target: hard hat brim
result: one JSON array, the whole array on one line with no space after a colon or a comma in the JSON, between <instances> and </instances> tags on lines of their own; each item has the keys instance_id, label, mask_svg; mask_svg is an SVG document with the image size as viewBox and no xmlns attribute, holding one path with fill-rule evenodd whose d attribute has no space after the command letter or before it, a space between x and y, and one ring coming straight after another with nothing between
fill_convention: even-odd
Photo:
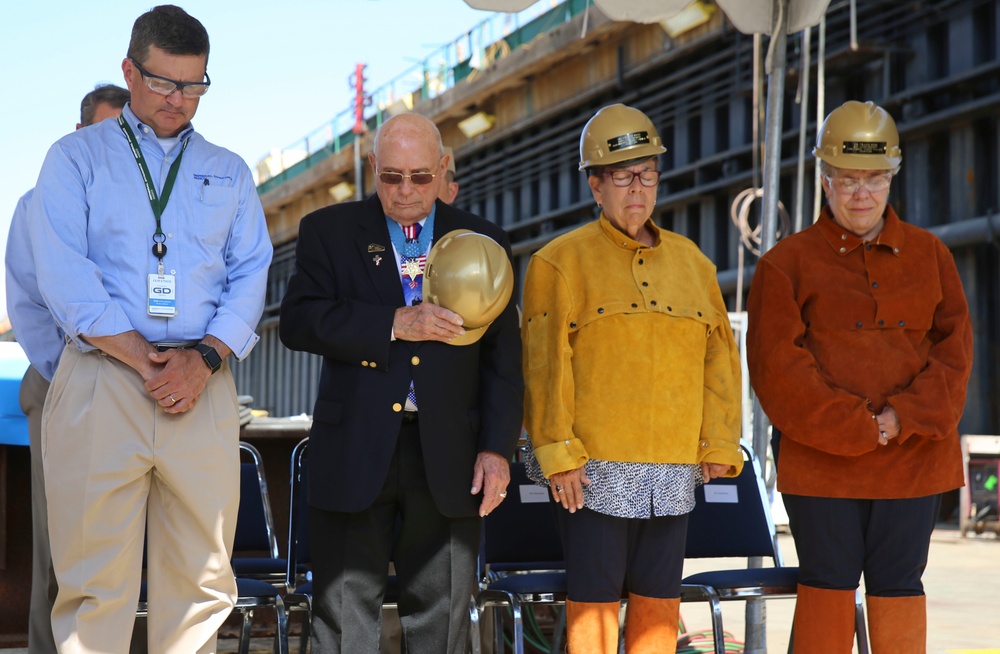
<instances>
[{"instance_id":1,"label":"hard hat brim","mask_svg":"<svg viewBox=\"0 0 1000 654\"><path fill-rule=\"evenodd\" d=\"M448 341L448 345L459 346L471 345L479 341L489 327L488 325L482 327L465 329L465 333L454 338Z\"/></svg>"}]
</instances>

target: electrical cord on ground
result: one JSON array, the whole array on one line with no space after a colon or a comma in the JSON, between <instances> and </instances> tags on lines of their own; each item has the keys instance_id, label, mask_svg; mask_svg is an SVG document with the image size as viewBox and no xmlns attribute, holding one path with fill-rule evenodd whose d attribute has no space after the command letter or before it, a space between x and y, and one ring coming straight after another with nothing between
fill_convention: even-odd
<instances>
[{"instance_id":1,"label":"electrical cord on ground","mask_svg":"<svg viewBox=\"0 0 1000 654\"><path fill-rule=\"evenodd\" d=\"M522 617L526 622L534 625L534 629L530 629L526 623L522 622L524 641L541 652L547 652L551 649L548 641L542 635L540 640L533 631L537 631L538 635L541 635L540 630L534 617L533 605L522 606ZM509 645L513 651L514 645L512 627L510 635L508 635L507 629L497 624L495 628L503 628L503 638L505 645ZM511 624L513 625L513 612L511 607L507 606L505 610L510 619Z\"/></svg>"},{"instance_id":2,"label":"electrical cord on ground","mask_svg":"<svg viewBox=\"0 0 1000 654\"><path fill-rule=\"evenodd\" d=\"M688 632L682 617L679 616L677 654L711 654L714 650L713 630L709 629ZM523 629L525 642L540 652L551 652L551 642L545 635L535 616L535 605L528 604L522 607ZM744 643L736 639L732 633L723 631L724 639L724 651L736 654L743 654L745 647ZM503 638L505 644L513 650L513 635L504 627ZM513 618L512 609L508 605L505 609L512 622Z\"/></svg>"}]
</instances>

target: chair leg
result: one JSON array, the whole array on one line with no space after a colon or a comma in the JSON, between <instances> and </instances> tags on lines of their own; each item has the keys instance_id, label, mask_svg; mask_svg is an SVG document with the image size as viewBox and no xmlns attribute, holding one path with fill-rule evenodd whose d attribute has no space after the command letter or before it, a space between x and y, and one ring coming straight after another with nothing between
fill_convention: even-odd
<instances>
[{"instance_id":1,"label":"chair leg","mask_svg":"<svg viewBox=\"0 0 1000 654\"><path fill-rule=\"evenodd\" d=\"M554 629L550 654L560 654L564 651L562 646L563 642L563 637L566 630L566 609L564 604L559 612Z\"/></svg>"},{"instance_id":2,"label":"chair leg","mask_svg":"<svg viewBox=\"0 0 1000 654\"><path fill-rule=\"evenodd\" d=\"M860 589L856 591L855 604L855 631L859 654L870 654L865 614L864 603Z\"/></svg>"},{"instance_id":3,"label":"chair leg","mask_svg":"<svg viewBox=\"0 0 1000 654\"><path fill-rule=\"evenodd\" d=\"M310 607L303 620L300 636L300 643L299 654L307 654L311 632L311 619L312 611Z\"/></svg>"},{"instance_id":4,"label":"chair leg","mask_svg":"<svg viewBox=\"0 0 1000 654\"><path fill-rule=\"evenodd\" d=\"M470 632L469 630L470 643L469 643L471 654L481 654L481 643L480 616L475 598L471 596L470 601Z\"/></svg>"},{"instance_id":5,"label":"chair leg","mask_svg":"<svg viewBox=\"0 0 1000 654\"><path fill-rule=\"evenodd\" d=\"M926 650L926 596L890 597L867 595L867 603L870 628L872 654L924 654Z\"/></svg>"},{"instance_id":6,"label":"chair leg","mask_svg":"<svg viewBox=\"0 0 1000 654\"><path fill-rule=\"evenodd\" d=\"M495 647L494 652L501 653L506 651L504 640L503 623L504 611L504 607L500 606L495 606L493 609L493 618L494 641Z\"/></svg>"},{"instance_id":7,"label":"chair leg","mask_svg":"<svg viewBox=\"0 0 1000 654\"><path fill-rule=\"evenodd\" d=\"M850 654L853 650L855 611L855 590L840 590L822 589L800 584L798 588L794 619L793 645L795 654Z\"/></svg>"},{"instance_id":8,"label":"chair leg","mask_svg":"<svg viewBox=\"0 0 1000 654\"><path fill-rule=\"evenodd\" d=\"M628 654L673 654L676 652L680 598L655 598L629 593L625 623L625 647Z\"/></svg>"},{"instance_id":9,"label":"chair leg","mask_svg":"<svg viewBox=\"0 0 1000 654\"><path fill-rule=\"evenodd\" d=\"M510 601L513 619L513 640L514 654L524 654L524 629L522 608L520 603L514 595Z\"/></svg>"},{"instance_id":10,"label":"chair leg","mask_svg":"<svg viewBox=\"0 0 1000 654\"><path fill-rule=\"evenodd\" d=\"M715 654L725 654L725 633L723 625L723 617L721 603L714 589L708 589L709 602L712 615L713 645Z\"/></svg>"},{"instance_id":11,"label":"chair leg","mask_svg":"<svg viewBox=\"0 0 1000 654\"><path fill-rule=\"evenodd\" d=\"M566 600L568 654L617 654L619 638L619 614L620 602L579 602Z\"/></svg>"},{"instance_id":12,"label":"chair leg","mask_svg":"<svg viewBox=\"0 0 1000 654\"><path fill-rule=\"evenodd\" d=\"M253 609L245 609L241 612L243 616L238 648L239 654L249 654L249 648L251 637L251 626L253 613Z\"/></svg>"},{"instance_id":13,"label":"chair leg","mask_svg":"<svg viewBox=\"0 0 1000 654\"><path fill-rule=\"evenodd\" d=\"M282 600L280 596L275 598L275 613L276 625L274 649L275 654L289 654L288 631L287 613Z\"/></svg>"}]
</instances>

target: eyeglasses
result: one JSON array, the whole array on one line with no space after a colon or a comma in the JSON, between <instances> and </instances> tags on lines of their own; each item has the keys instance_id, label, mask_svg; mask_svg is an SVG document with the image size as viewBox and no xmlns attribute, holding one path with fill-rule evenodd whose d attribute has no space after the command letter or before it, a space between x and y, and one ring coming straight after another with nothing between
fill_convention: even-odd
<instances>
[{"instance_id":1,"label":"eyeglasses","mask_svg":"<svg viewBox=\"0 0 1000 654\"><path fill-rule=\"evenodd\" d=\"M647 170L639 172L635 172L626 170L615 170L609 172L605 171L604 175L611 178L613 184L617 187L630 187L637 176L642 186L649 187L653 187L657 185L661 175L660 171L654 170Z\"/></svg>"},{"instance_id":2,"label":"eyeglasses","mask_svg":"<svg viewBox=\"0 0 1000 654\"><path fill-rule=\"evenodd\" d=\"M891 172L883 174L859 179L849 177L836 177L826 176L827 180L836 191L845 195L853 195L862 187L870 193L874 193L884 191L890 187L892 176Z\"/></svg>"},{"instance_id":3,"label":"eyeglasses","mask_svg":"<svg viewBox=\"0 0 1000 654\"><path fill-rule=\"evenodd\" d=\"M179 90L185 97L194 98L200 97L206 93L211 83L210 78L206 70L204 82L180 82L164 77L151 74L133 58L128 58L139 71L146 86L155 93L167 96Z\"/></svg>"},{"instance_id":4,"label":"eyeglasses","mask_svg":"<svg viewBox=\"0 0 1000 654\"><path fill-rule=\"evenodd\" d=\"M433 182L436 176L435 174L427 172L418 172L407 175L396 172L377 172L378 177L384 184L391 185L398 185L402 183L404 179L409 179L412 184L417 185L427 185Z\"/></svg>"}]
</instances>

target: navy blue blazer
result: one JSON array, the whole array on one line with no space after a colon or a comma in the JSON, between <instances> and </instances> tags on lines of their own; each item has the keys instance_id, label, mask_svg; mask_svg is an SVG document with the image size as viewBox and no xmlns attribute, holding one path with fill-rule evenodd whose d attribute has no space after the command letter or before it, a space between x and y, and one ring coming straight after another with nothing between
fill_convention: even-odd
<instances>
[{"instance_id":1,"label":"navy blue blazer","mask_svg":"<svg viewBox=\"0 0 1000 654\"><path fill-rule=\"evenodd\" d=\"M452 518L477 516L482 497L470 495L474 462L479 451L492 451L510 458L521 430L523 414L523 386L519 327L514 299L475 345L455 346L437 342L390 341L395 310L406 304L380 200L375 194L366 200L335 205L312 212L301 220L296 251L296 267L281 305L279 334L287 348L323 355L323 365L310 438L309 502L323 510L354 512L369 508L385 482L403 417L392 405L403 403L412 378L418 399L421 441L430 491L441 513ZM468 229L488 235L504 246L510 256L509 237L497 225L437 201L434 240L455 229Z\"/></svg>"}]
</instances>

